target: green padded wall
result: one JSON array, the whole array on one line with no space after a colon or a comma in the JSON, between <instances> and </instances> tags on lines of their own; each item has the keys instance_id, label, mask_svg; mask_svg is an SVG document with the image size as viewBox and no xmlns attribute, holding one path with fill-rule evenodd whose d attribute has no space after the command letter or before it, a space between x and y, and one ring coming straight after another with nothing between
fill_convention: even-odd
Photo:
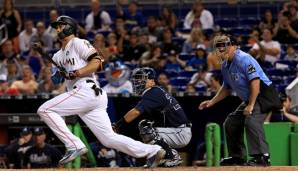
<instances>
[{"instance_id":1,"label":"green padded wall","mask_svg":"<svg viewBox=\"0 0 298 171\"><path fill-rule=\"evenodd\" d=\"M290 160L291 166L298 166L298 133L290 133L290 152L291 162Z\"/></svg>"},{"instance_id":2,"label":"green padded wall","mask_svg":"<svg viewBox=\"0 0 298 171\"><path fill-rule=\"evenodd\" d=\"M277 123L264 124L265 133L266 139L269 145L269 148L271 157L271 161L272 165L279 166L285 166L290 165L290 136L292 125L292 123L288 122L275 122Z\"/></svg>"}]
</instances>

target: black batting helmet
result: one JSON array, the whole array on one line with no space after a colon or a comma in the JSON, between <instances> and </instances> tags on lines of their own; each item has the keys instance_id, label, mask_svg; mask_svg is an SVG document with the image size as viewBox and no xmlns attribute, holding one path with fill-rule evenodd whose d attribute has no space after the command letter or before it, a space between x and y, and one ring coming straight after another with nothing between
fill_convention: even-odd
<instances>
[{"instance_id":1,"label":"black batting helmet","mask_svg":"<svg viewBox=\"0 0 298 171\"><path fill-rule=\"evenodd\" d=\"M51 23L51 25L53 28L57 28L58 25L65 25L64 29L59 33L58 32L58 36L61 40L62 39L73 34L76 34L77 26L77 25L76 21L72 18L68 16L59 16L55 22Z\"/></svg>"}]
</instances>

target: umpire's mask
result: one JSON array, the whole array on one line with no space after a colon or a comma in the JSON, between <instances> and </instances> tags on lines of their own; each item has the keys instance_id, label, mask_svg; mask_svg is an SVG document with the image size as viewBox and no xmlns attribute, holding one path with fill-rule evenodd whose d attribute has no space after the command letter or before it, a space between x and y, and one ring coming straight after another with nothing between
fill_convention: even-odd
<instances>
[{"instance_id":1,"label":"umpire's mask","mask_svg":"<svg viewBox=\"0 0 298 171\"><path fill-rule=\"evenodd\" d=\"M220 36L216 36L214 39L213 47L215 51L217 57L219 57L219 63L221 64L228 60L229 56L228 55L228 48L232 45L231 41L229 37L225 35L218 35Z\"/></svg>"},{"instance_id":2,"label":"umpire's mask","mask_svg":"<svg viewBox=\"0 0 298 171\"><path fill-rule=\"evenodd\" d=\"M132 74L131 79L133 86L133 90L135 94L141 95L145 89L146 88L146 84L148 79L155 79L155 72L152 68L146 67L144 68L137 68L133 70Z\"/></svg>"}]
</instances>

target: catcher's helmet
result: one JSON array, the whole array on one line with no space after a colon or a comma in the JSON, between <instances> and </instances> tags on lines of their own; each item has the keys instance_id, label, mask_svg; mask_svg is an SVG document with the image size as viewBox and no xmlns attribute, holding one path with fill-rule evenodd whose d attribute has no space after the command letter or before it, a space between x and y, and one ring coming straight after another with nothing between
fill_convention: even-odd
<instances>
[{"instance_id":1,"label":"catcher's helmet","mask_svg":"<svg viewBox=\"0 0 298 171\"><path fill-rule=\"evenodd\" d=\"M146 82L148 79L155 80L155 76L156 74L154 70L154 69L147 67L143 67L145 68L138 68L134 70L133 70L131 78L131 80L133 84L133 88L134 92L138 94L142 94L142 93L145 89Z\"/></svg>"},{"instance_id":2,"label":"catcher's helmet","mask_svg":"<svg viewBox=\"0 0 298 171\"><path fill-rule=\"evenodd\" d=\"M51 23L51 25L53 28L57 28L58 25L65 25L64 29L59 33L58 32L58 36L61 40L62 39L73 34L76 34L77 26L77 25L76 21L72 18L68 16L59 16L55 22Z\"/></svg>"}]
</instances>

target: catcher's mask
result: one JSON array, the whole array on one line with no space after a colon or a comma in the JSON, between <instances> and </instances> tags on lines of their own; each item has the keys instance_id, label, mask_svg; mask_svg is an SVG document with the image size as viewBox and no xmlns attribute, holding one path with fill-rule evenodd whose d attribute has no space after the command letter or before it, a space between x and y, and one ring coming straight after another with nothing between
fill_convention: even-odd
<instances>
[{"instance_id":1,"label":"catcher's mask","mask_svg":"<svg viewBox=\"0 0 298 171\"><path fill-rule=\"evenodd\" d=\"M156 73L155 73L154 69L147 67L143 68L138 68L134 70L133 71L131 78L131 79L133 86L133 91L137 94L141 95L145 89L146 87L146 83L148 79L150 80L154 80L155 78Z\"/></svg>"},{"instance_id":2,"label":"catcher's mask","mask_svg":"<svg viewBox=\"0 0 298 171\"><path fill-rule=\"evenodd\" d=\"M130 74L130 69L124 64L120 61L117 61L109 63L105 69L105 76L108 81L111 85L115 87L119 87L125 83L129 78Z\"/></svg>"},{"instance_id":3,"label":"catcher's mask","mask_svg":"<svg viewBox=\"0 0 298 171\"><path fill-rule=\"evenodd\" d=\"M230 37L229 37L225 35L218 35L220 36L216 36L214 39L213 47L217 56L219 57L219 63L221 64L228 60L229 56L228 55L228 50L230 46L234 45L235 44L231 41Z\"/></svg>"}]
</instances>

